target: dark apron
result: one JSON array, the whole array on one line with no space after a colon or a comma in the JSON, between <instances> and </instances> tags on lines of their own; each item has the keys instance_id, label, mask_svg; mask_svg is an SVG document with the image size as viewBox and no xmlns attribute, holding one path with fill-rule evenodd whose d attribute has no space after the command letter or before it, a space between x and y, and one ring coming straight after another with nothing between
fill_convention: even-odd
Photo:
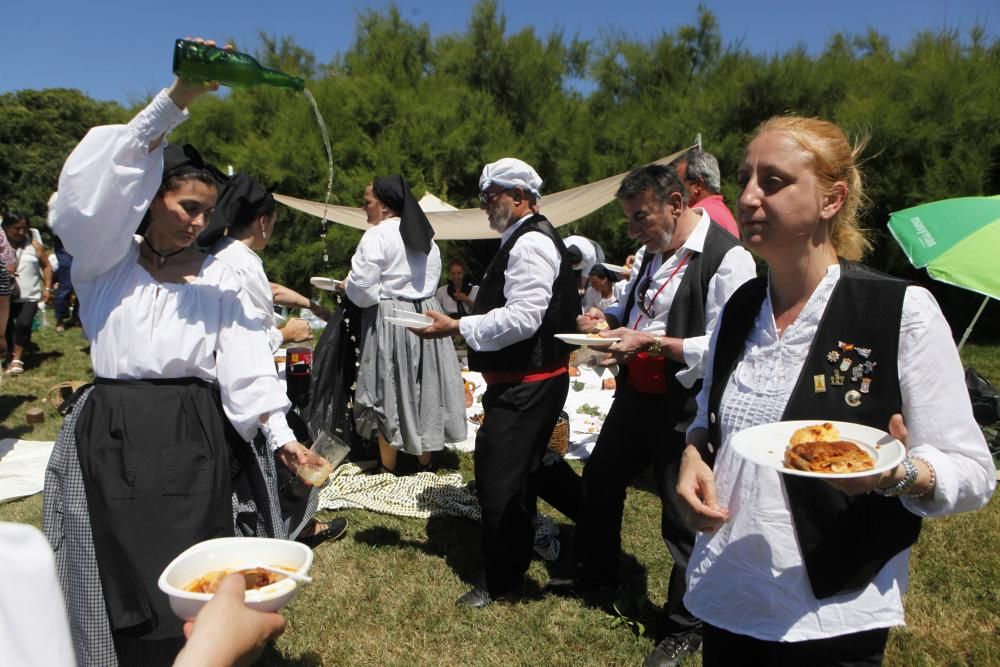
<instances>
[{"instance_id":1,"label":"dark apron","mask_svg":"<svg viewBox=\"0 0 1000 667\"><path fill-rule=\"evenodd\" d=\"M245 446L223 413L218 389L195 377L165 380L98 380L76 423L76 445L84 480L99 571L112 632L152 641L182 636L182 621L171 612L168 599L157 587L157 580L167 564L188 547L203 540L234 535L229 447Z\"/></svg>"}]
</instances>

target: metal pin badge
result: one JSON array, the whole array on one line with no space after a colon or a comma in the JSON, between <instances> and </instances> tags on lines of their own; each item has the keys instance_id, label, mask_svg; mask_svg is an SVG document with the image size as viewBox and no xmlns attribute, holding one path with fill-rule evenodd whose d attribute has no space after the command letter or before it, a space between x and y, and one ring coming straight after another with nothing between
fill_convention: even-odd
<instances>
[{"instance_id":1,"label":"metal pin badge","mask_svg":"<svg viewBox=\"0 0 1000 667\"><path fill-rule=\"evenodd\" d=\"M856 348L856 352L863 358L867 359L871 353L871 348L864 348L858 347L860 348Z\"/></svg>"},{"instance_id":2,"label":"metal pin badge","mask_svg":"<svg viewBox=\"0 0 1000 667\"><path fill-rule=\"evenodd\" d=\"M842 386L845 380L845 376L840 373L839 369L835 369L833 374L831 375L830 384L833 386Z\"/></svg>"},{"instance_id":3,"label":"metal pin badge","mask_svg":"<svg viewBox=\"0 0 1000 667\"><path fill-rule=\"evenodd\" d=\"M861 394L856 390L849 390L845 395L845 401L849 407L858 407L861 403Z\"/></svg>"},{"instance_id":4,"label":"metal pin badge","mask_svg":"<svg viewBox=\"0 0 1000 667\"><path fill-rule=\"evenodd\" d=\"M849 369L853 362L850 358L845 356L841 362L839 368L840 371L845 372Z\"/></svg>"},{"instance_id":5,"label":"metal pin badge","mask_svg":"<svg viewBox=\"0 0 1000 667\"><path fill-rule=\"evenodd\" d=\"M814 377L814 393L825 393L826 389L825 374L815 374Z\"/></svg>"},{"instance_id":6,"label":"metal pin badge","mask_svg":"<svg viewBox=\"0 0 1000 667\"><path fill-rule=\"evenodd\" d=\"M828 353L826 357L829 362L835 364L840 358L840 354L837 350L833 350Z\"/></svg>"},{"instance_id":7,"label":"metal pin badge","mask_svg":"<svg viewBox=\"0 0 1000 667\"><path fill-rule=\"evenodd\" d=\"M851 371L851 378L853 382L858 382L861 378L864 370L861 365L855 365Z\"/></svg>"},{"instance_id":8,"label":"metal pin badge","mask_svg":"<svg viewBox=\"0 0 1000 667\"><path fill-rule=\"evenodd\" d=\"M864 394L868 394L870 390L871 378L864 378L861 383L860 392Z\"/></svg>"}]
</instances>

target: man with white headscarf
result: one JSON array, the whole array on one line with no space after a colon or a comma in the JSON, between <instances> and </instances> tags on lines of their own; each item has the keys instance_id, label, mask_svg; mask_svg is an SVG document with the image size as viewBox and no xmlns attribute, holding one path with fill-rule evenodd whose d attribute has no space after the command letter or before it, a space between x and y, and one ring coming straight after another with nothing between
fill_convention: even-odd
<instances>
[{"instance_id":1,"label":"man with white headscarf","mask_svg":"<svg viewBox=\"0 0 1000 667\"><path fill-rule=\"evenodd\" d=\"M516 158L505 158L485 166L480 179L480 201L492 228L501 234L501 246L483 275L473 313L459 320L435 311L426 312L435 322L417 334L435 338L461 333L469 346L468 367L482 373L488 387L483 399L484 419L476 438L475 457L476 490L482 510L482 538L486 580L460 597L456 604L479 609L501 598L509 598L522 583L532 556L537 494L573 519L579 506L579 478L562 459L545 460L548 442L566 399L569 384L568 365L571 348L553 335L574 330L580 302L569 252L551 224L537 212L542 180L531 166Z\"/></svg>"}]
</instances>

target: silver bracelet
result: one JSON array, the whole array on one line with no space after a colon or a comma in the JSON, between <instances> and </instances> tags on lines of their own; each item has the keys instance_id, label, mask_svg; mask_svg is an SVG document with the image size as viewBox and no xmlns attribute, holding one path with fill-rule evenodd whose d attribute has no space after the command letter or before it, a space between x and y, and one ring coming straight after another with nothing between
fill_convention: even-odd
<instances>
[{"instance_id":1,"label":"silver bracelet","mask_svg":"<svg viewBox=\"0 0 1000 667\"><path fill-rule=\"evenodd\" d=\"M887 488L876 488L872 490L877 494L886 497L896 497L907 493L917 480L918 474L918 468L911 458L906 457L901 461L905 472L903 478L898 482L892 486Z\"/></svg>"}]
</instances>

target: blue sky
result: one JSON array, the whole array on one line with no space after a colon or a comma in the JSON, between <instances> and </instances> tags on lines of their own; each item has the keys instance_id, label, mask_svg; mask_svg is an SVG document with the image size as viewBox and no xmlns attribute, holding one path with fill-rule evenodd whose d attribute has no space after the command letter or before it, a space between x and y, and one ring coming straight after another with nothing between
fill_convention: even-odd
<instances>
[{"instance_id":1,"label":"blue sky","mask_svg":"<svg viewBox=\"0 0 1000 667\"><path fill-rule=\"evenodd\" d=\"M233 38L248 51L256 47L259 29L277 36L291 36L324 63L351 45L356 17L367 8L385 9L391 3L336 0L243 1L179 0L152 3L118 0L83 2L76 0L5 0L3 12L4 44L0 54L0 93L27 88L75 87L96 98L127 103L144 98L169 83L173 39L191 34L222 39ZM771 1L705 0L704 4L717 15L725 44L739 43L756 53L777 53L803 43L812 54L821 51L829 36L837 32L863 34L870 27L889 37L892 47L901 49L919 30L955 29L965 36L977 20L994 40L1000 35L1000 2L996 0L779 0ZM645 40L694 22L698 3L663 0L498 0L512 32L529 25L542 35L560 28L566 36L598 40L614 31ZM428 23L433 35L465 31L473 1L435 0L396 0L402 14L415 23Z\"/></svg>"}]
</instances>

